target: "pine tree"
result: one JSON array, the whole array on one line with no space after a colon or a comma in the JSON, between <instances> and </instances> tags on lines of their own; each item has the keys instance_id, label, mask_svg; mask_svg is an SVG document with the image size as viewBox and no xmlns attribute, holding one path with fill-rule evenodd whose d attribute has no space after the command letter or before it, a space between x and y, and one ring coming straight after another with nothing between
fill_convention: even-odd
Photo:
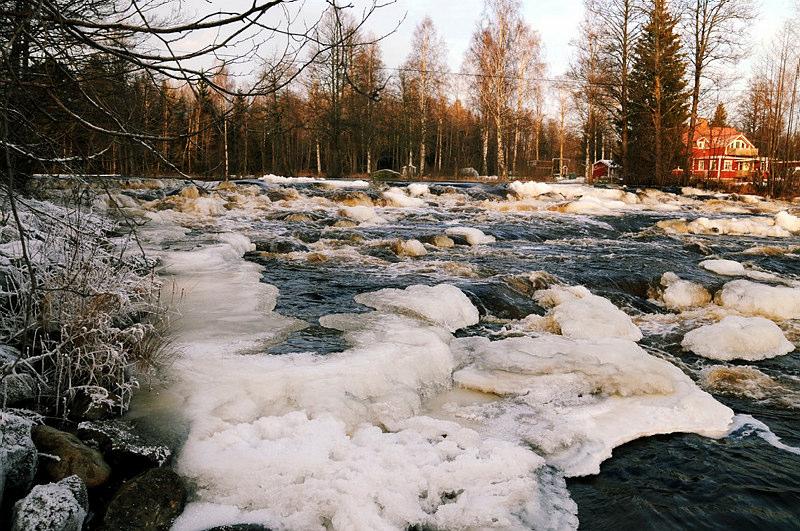
<instances>
[{"instance_id":1,"label":"pine tree","mask_svg":"<svg viewBox=\"0 0 800 531\"><path fill-rule=\"evenodd\" d=\"M681 53L681 42L675 30L677 19L668 10L667 0L654 0L645 26L635 48L631 77L630 106L631 111L630 130L630 178L638 182L653 184L665 184L672 170L680 164L684 124L687 118L687 98L685 75L686 63Z\"/></svg>"},{"instance_id":2,"label":"pine tree","mask_svg":"<svg viewBox=\"0 0 800 531\"><path fill-rule=\"evenodd\" d=\"M716 108L711 124L712 127L726 127L728 120L727 112L723 103L719 103Z\"/></svg>"}]
</instances>

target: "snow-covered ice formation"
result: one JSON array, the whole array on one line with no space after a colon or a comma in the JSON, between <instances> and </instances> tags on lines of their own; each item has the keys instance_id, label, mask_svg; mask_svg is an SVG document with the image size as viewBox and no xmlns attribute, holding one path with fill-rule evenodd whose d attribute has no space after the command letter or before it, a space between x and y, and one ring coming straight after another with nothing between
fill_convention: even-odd
<instances>
[{"instance_id":1,"label":"snow-covered ice formation","mask_svg":"<svg viewBox=\"0 0 800 531\"><path fill-rule=\"evenodd\" d=\"M558 325L560 333L565 336L577 339L608 338L619 338L638 341L643 337L641 332L628 315L623 312L607 299L590 293L587 289L581 286L555 286L535 292L534 297L539 303L546 307L552 307L548 314Z\"/></svg>"},{"instance_id":2,"label":"snow-covered ice formation","mask_svg":"<svg viewBox=\"0 0 800 531\"><path fill-rule=\"evenodd\" d=\"M445 233L449 236L459 236L464 237L467 242L472 246L493 243L497 240L493 236L487 235L482 231L480 229L467 227L451 227L446 229Z\"/></svg>"},{"instance_id":3,"label":"snow-covered ice formation","mask_svg":"<svg viewBox=\"0 0 800 531\"><path fill-rule=\"evenodd\" d=\"M682 371L668 362L650 355L632 341L617 339L578 340L547 335L539 337L521 337L492 342L485 338L458 339L455 347L462 350L460 357L466 365L454 374L455 383L466 389L499 395L501 400L464 407L443 407L455 418L481 426L486 433L500 434L531 445L570 477L598 473L601 462L611 456L614 447L640 437L662 433L693 432L711 436L723 436L734 413L697 387Z\"/></svg>"},{"instance_id":4,"label":"snow-covered ice formation","mask_svg":"<svg viewBox=\"0 0 800 531\"><path fill-rule=\"evenodd\" d=\"M734 310L746 315L761 316L775 320L800 319L800 288L796 288L781 286L771 286L742 279L729 282L724 285L722 289L715 294L715 302L723 307Z\"/></svg>"},{"instance_id":5,"label":"snow-covered ice formation","mask_svg":"<svg viewBox=\"0 0 800 531\"><path fill-rule=\"evenodd\" d=\"M667 272L662 275L660 283L663 288L661 295L664 304L668 309L675 310L680 310L707 305L711 300L711 296L707 289L701 285L693 282L681 279L675 274L671 272Z\"/></svg>"},{"instance_id":6,"label":"snow-covered ice formation","mask_svg":"<svg viewBox=\"0 0 800 531\"><path fill-rule=\"evenodd\" d=\"M773 322L762 317L750 317L728 316L717 323L703 326L688 332L684 337L681 344L683 348L705 358L728 361L736 359L754 361L776 357L786 354L794 350L794 345L786 339L781 329Z\"/></svg>"}]
</instances>

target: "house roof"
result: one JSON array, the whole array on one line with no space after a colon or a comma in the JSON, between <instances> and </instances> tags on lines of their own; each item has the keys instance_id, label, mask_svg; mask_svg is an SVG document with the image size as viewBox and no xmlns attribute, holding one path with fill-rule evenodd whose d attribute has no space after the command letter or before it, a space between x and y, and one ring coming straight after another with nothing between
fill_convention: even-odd
<instances>
[{"instance_id":1,"label":"house roof","mask_svg":"<svg viewBox=\"0 0 800 531\"><path fill-rule=\"evenodd\" d=\"M709 141L713 147L726 147L730 141L740 136L749 143L751 143L742 132L735 128L731 127L717 127L711 126L706 119L700 119L696 127L694 134L693 143L701 139L705 139ZM684 139L687 137L684 134Z\"/></svg>"}]
</instances>

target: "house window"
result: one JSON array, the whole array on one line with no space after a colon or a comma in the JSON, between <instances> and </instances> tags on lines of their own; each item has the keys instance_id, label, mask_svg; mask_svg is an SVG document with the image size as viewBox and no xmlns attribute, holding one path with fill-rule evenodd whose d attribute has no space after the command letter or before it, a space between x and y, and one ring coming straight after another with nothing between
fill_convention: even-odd
<instances>
[{"instance_id":1,"label":"house window","mask_svg":"<svg viewBox=\"0 0 800 531\"><path fill-rule=\"evenodd\" d=\"M701 171L705 170L705 161L703 160L699 160L697 164L697 169Z\"/></svg>"},{"instance_id":2,"label":"house window","mask_svg":"<svg viewBox=\"0 0 800 531\"><path fill-rule=\"evenodd\" d=\"M732 170L732 160L725 160L724 163L724 170L728 171Z\"/></svg>"},{"instance_id":3,"label":"house window","mask_svg":"<svg viewBox=\"0 0 800 531\"><path fill-rule=\"evenodd\" d=\"M705 147L705 143L703 139L697 141L697 147L701 149L704 149Z\"/></svg>"}]
</instances>

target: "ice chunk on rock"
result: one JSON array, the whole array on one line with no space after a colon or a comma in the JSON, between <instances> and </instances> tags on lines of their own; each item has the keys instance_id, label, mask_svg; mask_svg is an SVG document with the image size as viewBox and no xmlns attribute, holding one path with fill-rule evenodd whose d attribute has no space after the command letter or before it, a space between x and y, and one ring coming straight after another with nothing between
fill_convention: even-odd
<instances>
[{"instance_id":1,"label":"ice chunk on rock","mask_svg":"<svg viewBox=\"0 0 800 531\"><path fill-rule=\"evenodd\" d=\"M530 181L526 182L514 181L508 185L509 190L515 194L518 198L533 198L553 192L553 187L549 184L540 182Z\"/></svg>"},{"instance_id":2,"label":"ice chunk on rock","mask_svg":"<svg viewBox=\"0 0 800 531\"><path fill-rule=\"evenodd\" d=\"M707 270L721 275L730 276L746 276L747 272L742 264L733 260L719 259L714 259L710 260L704 260L698 265Z\"/></svg>"},{"instance_id":3,"label":"ice chunk on rock","mask_svg":"<svg viewBox=\"0 0 800 531\"><path fill-rule=\"evenodd\" d=\"M782 211L775 215L775 221L777 225L791 232L800 232L800 217L792 215L785 211Z\"/></svg>"},{"instance_id":4,"label":"ice chunk on rock","mask_svg":"<svg viewBox=\"0 0 800 531\"><path fill-rule=\"evenodd\" d=\"M11 531L81 531L88 509L88 496L86 487L82 480L76 476L70 476L56 483L35 486L29 494L15 505Z\"/></svg>"},{"instance_id":5,"label":"ice chunk on rock","mask_svg":"<svg viewBox=\"0 0 800 531\"><path fill-rule=\"evenodd\" d=\"M699 284L681 279L673 273L667 272L662 275L661 280L661 284L664 288L661 296L666 308L674 310L678 310L707 305L711 300L711 296L707 289Z\"/></svg>"},{"instance_id":6,"label":"ice chunk on rock","mask_svg":"<svg viewBox=\"0 0 800 531\"><path fill-rule=\"evenodd\" d=\"M577 340L548 335L535 338L521 337L492 342L485 338L455 339L454 349L468 351L456 356L473 361L454 374L455 383L464 388L502 396L500 400L444 409L488 433L529 444L569 477L598 473L600 463L611 456L612 448L640 437L673 432L692 432L715 437L725 435L734 412L700 389L678 368L664 360L651 356L633 342L619 339Z\"/></svg>"},{"instance_id":7,"label":"ice chunk on rock","mask_svg":"<svg viewBox=\"0 0 800 531\"><path fill-rule=\"evenodd\" d=\"M750 317L728 316L717 323L703 326L689 332L685 335L681 344L683 348L705 358L728 361L736 359L754 361L776 357L786 354L794 350L794 345L788 341L779 327L771 321L762 317Z\"/></svg>"},{"instance_id":8,"label":"ice chunk on rock","mask_svg":"<svg viewBox=\"0 0 800 531\"><path fill-rule=\"evenodd\" d=\"M388 206L420 208L426 205L425 201L417 197L411 197L408 195L400 188L393 187L383 193L382 196Z\"/></svg>"},{"instance_id":9,"label":"ice chunk on rock","mask_svg":"<svg viewBox=\"0 0 800 531\"><path fill-rule=\"evenodd\" d=\"M555 286L547 289L536 291L533 297L544 306L553 306L548 314L558 325L563 336L579 339L606 338L619 338L638 341L643 337L641 332L628 315L622 311L606 298L591 294L584 286Z\"/></svg>"},{"instance_id":10,"label":"ice chunk on rock","mask_svg":"<svg viewBox=\"0 0 800 531\"><path fill-rule=\"evenodd\" d=\"M440 284L436 286L413 285L403 290L391 288L382 289L377 291L358 295L353 299L359 303L380 311L398 313L422 319L442 327L450 332L479 323L479 314L478 310L461 290L454 286L447 284Z\"/></svg>"},{"instance_id":11,"label":"ice chunk on rock","mask_svg":"<svg viewBox=\"0 0 800 531\"><path fill-rule=\"evenodd\" d=\"M715 302L722 306L739 312L746 315L757 315L776 320L800 319L800 288L795 288L780 286L771 286L744 280L735 280L725 284L722 289L715 296Z\"/></svg>"},{"instance_id":12,"label":"ice chunk on rock","mask_svg":"<svg viewBox=\"0 0 800 531\"><path fill-rule=\"evenodd\" d=\"M589 295L583 298L565 302L555 307L552 311L552 316L559 325L562 335L573 338L584 339L599 338L620 338L638 341L643 337L641 332L628 315L623 312L607 299L596 295Z\"/></svg>"},{"instance_id":13,"label":"ice chunk on rock","mask_svg":"<svg viewBox=\"0 0 800 531\"><path fill-rule=\"evenodd\" d=\"M343 207L339 210L340 215L355 221L362 223L381 223L385 221L383 218L378 215L373 207L358 205L359 206Z\"/></svg>"},{"instance_id":14,"label":"ice chunk on rock","mask_svg":"<svg viewBox=\"0 0 800 531\"><path fill-rule=\"evenodd\" d=\"M427 252L423 244L419 240L413 239L408 240L397 240L391 244L391 248L394 253L399 256L403 256L416 257L425 256Z\"/></svg>"},{"instance_id":15,"label":"ice chunk on rock","mask_svg":"<svg viewBox=\"0 0 800 531\"><path fill-rule=\"evenodd\" d=\"M493 236L487 235L479 229L466 227L452 227L445 230L445 233L449 236L460 236L464 238L470 246L493 243L497 240Z\"/></svg>"}]
</instances>

